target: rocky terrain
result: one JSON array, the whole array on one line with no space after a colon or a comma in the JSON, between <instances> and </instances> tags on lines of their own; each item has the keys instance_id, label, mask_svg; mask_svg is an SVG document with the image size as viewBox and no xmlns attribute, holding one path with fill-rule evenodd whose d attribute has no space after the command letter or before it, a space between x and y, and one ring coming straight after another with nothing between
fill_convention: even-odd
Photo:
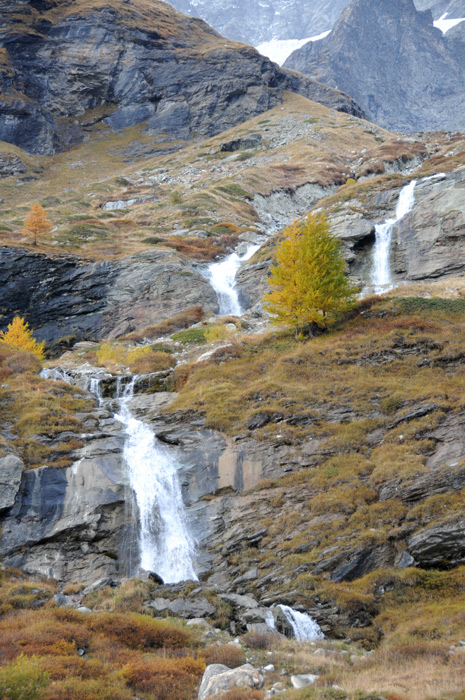
<instances>
[{"instance_id":1,"label":"rocky terrain","mask_svg":"<svg viewBox=\"0 0 465 700\"><path fill-rule=\"evenodd\" d=\"M464 58L462 42L455 43L449 33L444 36L433 25L431 11L418 12L412 0L399 0L373 3L366 0L354 0L341 16L328 37L318 42L310 43L293 53L286 61L286 66L303 72L317 80L345 91L358 101L370 119L386 128L404 132L441 129L464 130L462 107L463 95L462 67Z\"/></svg>"},{"instance_id":2,"label":"rocky terrain","mask_svg":"<svg viewBox=\"0 0 465 700\"><path fill-rule=\"evenodd\" d=\"M251 48L225 40L203 22L185 17L164 3L130 2L81 4L69 1L37 4L20 1L2 3L2 29L0 43L0 80L2 87L0 107L0 139L19 146L29 152L45 155L69 148L83 140L90 131L103 122L116 131L143 122L150 137L160 143L185 140L194 135L212 135L263 112L280 103L283 89L291 89L335 107L342 98L343 110L362 114L349 98L324 89L313 81L282 71Z\"/></svg>"},{"instance_id":3,"label":"rocky terrain","mask_svg":"<svg viewBox=\"0 0 465 700\"><path fill-rule=\"evenodd\" d=\"M356 104L340 92L273 65L249 47L223 39L201 21L184 17L163 3L47 2L4 3L2 14L3 127L13 136L0 144L0 329L21 314L45 345L46 360L0 341L0 696L10 700L25 678L36 678L36 700L190 700L219 694L227 700L413 700L463 700L465 662L463 608L465 459L463 389L465 178L465 137L457 131L398 135L364 119ZM310 212L326 214L332 232L340 239L349 275L366 289L351 311L330 319L330 330L308 340L269 325L261 303L282 227ZM134 462L148 461L161 473L166 459L180 491L176 523L186 520L196 580L160 577L164 559L142 569L142 499L134 486ZM392 281L387 294L372 297L374 248L381 224L395 220L401 192L412 194L408 212L393 225L388 261ZM212 285L211 267L235 252L250 255L235 276L241 315L219 315L220 301ZM444 36L430 27L433 12L460 11L460 3L437 3L422 14L402 0L426 38L434 36L438 47L461 46L461 24ZM53 227L35 240L22 227L34 202L44 205ZM169 559L176 546L157 547L166 523L159 500L149 527L154 551ZM301 642L288 608L311 617L312 641ZM400 2L376 4L376 15L398 27ZM343 25L363 3L357 0L339 22ZM153 487L148 471L141 482L144 495ZM195 65L196 81L183 86ZM319 6L323 18L336 5Z\"/></svg>"},{"instance_id":4,"label":"rocky terrain","mask_svg":"<svg viewBox=\"0 0 465 700\"><path fill-rule=\"evenodd\" d=\"M303 39L314 36L331 29L336 20L348 4L350 0L271 0L267 2L236 2L220 0L206 1L208 0L173 0L170 4L189 15L201 17L225 36L257 46L272 39Z\"/></svg>"}]
</instances>

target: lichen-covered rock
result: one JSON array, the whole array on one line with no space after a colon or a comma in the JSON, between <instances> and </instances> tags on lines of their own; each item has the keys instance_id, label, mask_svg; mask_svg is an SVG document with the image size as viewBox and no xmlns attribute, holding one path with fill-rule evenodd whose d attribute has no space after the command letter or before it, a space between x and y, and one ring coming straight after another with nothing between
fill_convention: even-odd
<instances>
[{"instance_id":1,"label":"lichen-covered rock","mask_svg":"<svg viewBox=\"0 0 465 700\"><path fill-rule=\"evenodd\" d=\"M230 669L222 664L212 664L207 667L204 673L198 695L199 700L204 700L208 698L219 698L224 693L235 688L250 689L259 689L263 687L264 680L260 673L249 663L234 669Z\"/></svg>"}]
</instances>

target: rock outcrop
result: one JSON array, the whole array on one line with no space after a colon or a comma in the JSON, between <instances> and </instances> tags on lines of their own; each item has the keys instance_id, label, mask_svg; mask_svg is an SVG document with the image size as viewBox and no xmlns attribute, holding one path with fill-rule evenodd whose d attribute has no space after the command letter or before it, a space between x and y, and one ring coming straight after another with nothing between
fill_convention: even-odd
<instances>
[{"instance_id":1,"label":"rock outcrop","mask_svg":"<svg viewBox=\"0 0 465 700\"><path fill-rule=\"evenodd\" d=\"M351 0L275 0L265 3L254 0L188 0L171 0L171 4L190 16L199 16L228 38L246 42L256 46L261 43L277 39L305 39L331 29L335 21Z\"/></svg>"},{"instance_id":2,"label":"rock outcrop","mask_svg":"<svg viewBox=\"0 0 465 700\"><path fill-rule=\"evenodd\" d=\"M463 52L457 54L440 31L434 27L431 11L417 12L413 0L354 0L340 17L330 35L322 41L307 44L289 57L284 66L301 71L315 79L348 93L357 101L371 120L385 128L407 132L441 129L464 130L465 118L462 107L464 99L463 68Z\"/></svg>"},{"instance_id":3,"label":"rock outcrop","mask_svg":"<svg viewBox=\"0 0 465 700\"><path fill-rule=\"evenodd\" d=\"M18 464L10 457L5 469L5 457L1 463L1 482L13 474L5 493L2 486L2 507L9 507L4 516L0 540L0 556L7 565L32 573L63 580L91 582L104 577L113 577L119 579L132 573L131 563L137 560L137 535L128 507L131 496L122 455L123 438L120 426L106 411L101 410L95 414L97 425L94 433L87 435L86 445L73 453L75 461L71 467L59 469L46 466L19 473Z\"/></svg>"},{"instance_id":4,"label":"rock outcrop","mask_svg":"<svg viewBox=\"0 0 465 700\"><path fill-rule=\"evenodd\" d=\"M6 325L17 314L26 317L38 338L52 343L58 339L71 336L73 340L96 339L121 335L174 315L183 309L197 305L216 311L217 305L216 295L208 283L195 269L193 265L172 251L147 251L116 262L87 263L75 257L51 257L17 248L1 247L0 252L0 304L2 311L2 324Z\"/></svg>"},{"instance_id":5,"label":"rock outcrop","mask_svg":"<svg viewBox=\"0 0 465 700\"><path fill-rule=\"evenodd\" d=\"M0 34L0 82L2 86L0 105L0 139L37 154L51 154L81 142L92 129L103 122L116 131L145 121L147 131L160 141L186 139L193 135L213 135L267 110L281 102L283 89L291 89L317 100L321 98L329 107L341 103L345 111L362 114L351 99L332 90L327 90L302 76L291 75L260 55L252 48L225 40L201 20L187 18L163 2L146 3L141 0L98 1L90 7L79 0L34 2L25 0L1 0L0 7L3 21Z\"/></svg>"},{"instance_id":6,"label":"rock outcrop","mask_svg":"<svg viewBox=\"0 0 465 700\"><path fill-rule=\"evenodd\" d=\"M233 669L221 664L211 664L205 671L199 691L198 696L199 700L218 697L227 692L235 688L248 689L259 689L263 687L264 680L260 673L252 666L248 664Z\"/></svg>"}]
</instances>

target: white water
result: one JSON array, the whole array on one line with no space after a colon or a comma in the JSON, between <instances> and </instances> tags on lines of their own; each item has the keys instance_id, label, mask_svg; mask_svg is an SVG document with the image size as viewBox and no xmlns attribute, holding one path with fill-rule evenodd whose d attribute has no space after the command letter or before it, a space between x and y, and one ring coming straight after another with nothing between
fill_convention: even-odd
<instances>
[{"instance_id":1,"label":"white water","mask_svg":"<svg viewBox=\"0 0 465 700\"><path fill-rule=\"evenodd\" d=\"M318 35L308 38L299 40L295 39L286 40L274 39L256 46L258 52L282 66L291 53L300 48L309 42L319 41L329 35L331 30L328 30Z\"/></svg>"},{"instance_id":2,"label":"white water","mask_svg":"<svg viewBox=\"0 0 465 700\"><path fill-rule=\"evenodd\" d=\"M230 315L241 316L244 312L240 304L236 286L236 275L240 267L243 263L251 258L260 246L255 244L249 246L245 254L240 257L237 253L233 253L220 262L209 264L207 278L217 295L219 307L219 315Z\"/></svg>"},{"instance_id":3,"label":"white water","mask_svg":"<svg viewBox=\"0 0 465 700\"><path fill-rule=\"evenodd\" d=\"M288 606L284 605L279 605L289 623L293 630L295 639L298 641L314 641L323 639L324 635L316 621L314 620L308 615L295 610Z\"/></svg>"},{"instance_id":4,"label":"white water","mask_svg":"<svg viewBox=\"0 0 465 700\"><path fill-rule=\"evenodd\" d=\"M457 25L465 20L465 18L446 19L449 13L445 12L439 19L434 22L434 26L442 31L443 34L445 34L451 29Z\"/></svg>"},{"instance_id":5,"label":"white water","mask_svg":"<svg viewBox=\"0 0 465 700\"><path fill-rule=\"evenodd\" d=\"M129 409L128 404L133 395L134 379L119 394L120 409L115 418L124 424L126 435L126 439L123 454L128 468L130 484L134 492L139 512L140 527L139 540L140 566L145 570L158 573L165 583L175 583L186 580L197 580L194 566L195 546L188 530L183 501L175 464L164 445L157 439L148 425L134 418Z\"/></svg>"},{"instance_id":6,"label":"white water","mask_svg":"<svg viewBox=\"0 0 465 700\"><path fill-rule=\"evenodd\" d=\"M380 293L388 291L393 288L390 260L390 254L393 231L395 227L413 207L414 203L414 194L417 181L413 180L401 190L395 213L395 218L388 219L382 224L375 225L375 243L373 251L373 266L371 276L371 282L375 293Z\"/></svg>"}]
</instances>

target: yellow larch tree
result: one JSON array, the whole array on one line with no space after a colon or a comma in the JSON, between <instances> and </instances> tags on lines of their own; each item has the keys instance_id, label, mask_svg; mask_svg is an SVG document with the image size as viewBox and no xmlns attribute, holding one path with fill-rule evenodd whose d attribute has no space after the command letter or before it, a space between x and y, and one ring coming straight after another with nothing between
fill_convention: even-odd
<instances>
[{"instance_id":1,"label":"yellow larch tree","mask_svg":"<svg viewBox=\"0 0 465 700\"><path fill-rule=\"evenodd\" d=\"M31 352L41 361L44 359L44 349L45 341L39 342L33 337L32 331L24 318L17 316L16 315L5 331L0 332L0 342L4 343L12 347Z\"/></svg>"},{"instance_id":2,"label":"yellow larch tree","mask_svg":"<svg viewBox=\"0 0 465 700\"><path fill-rule=\"evenodd\" d=\"M33 245L37 245L37 237L48 233L51 231L53 224L47 217L47 212L39 203L33 204L29 213L24 223L23 229L23 233L27 235L34 235L34 240Z\"/></svg>"},{"instance_id":3,"label":"yellow larch tree","mask_svg":"<svg viewBox=\"0 0 465 700\"><path fill-rule=\"evenodd\" d=\"M329 313L343 311L352 305L357 288L351 283L346 273L346 264L342 255L340 242L329 232L329 224L324 216L309 216L301 221L295 221L284 230L284 238L278 243L276 251L276 264L271 267L268 282L272 289L264 298L264 307L271 315L273 322L294 326L297 332L304 331L311 335L312 326L326 327Z\"/></svg>"}]
</instances>

